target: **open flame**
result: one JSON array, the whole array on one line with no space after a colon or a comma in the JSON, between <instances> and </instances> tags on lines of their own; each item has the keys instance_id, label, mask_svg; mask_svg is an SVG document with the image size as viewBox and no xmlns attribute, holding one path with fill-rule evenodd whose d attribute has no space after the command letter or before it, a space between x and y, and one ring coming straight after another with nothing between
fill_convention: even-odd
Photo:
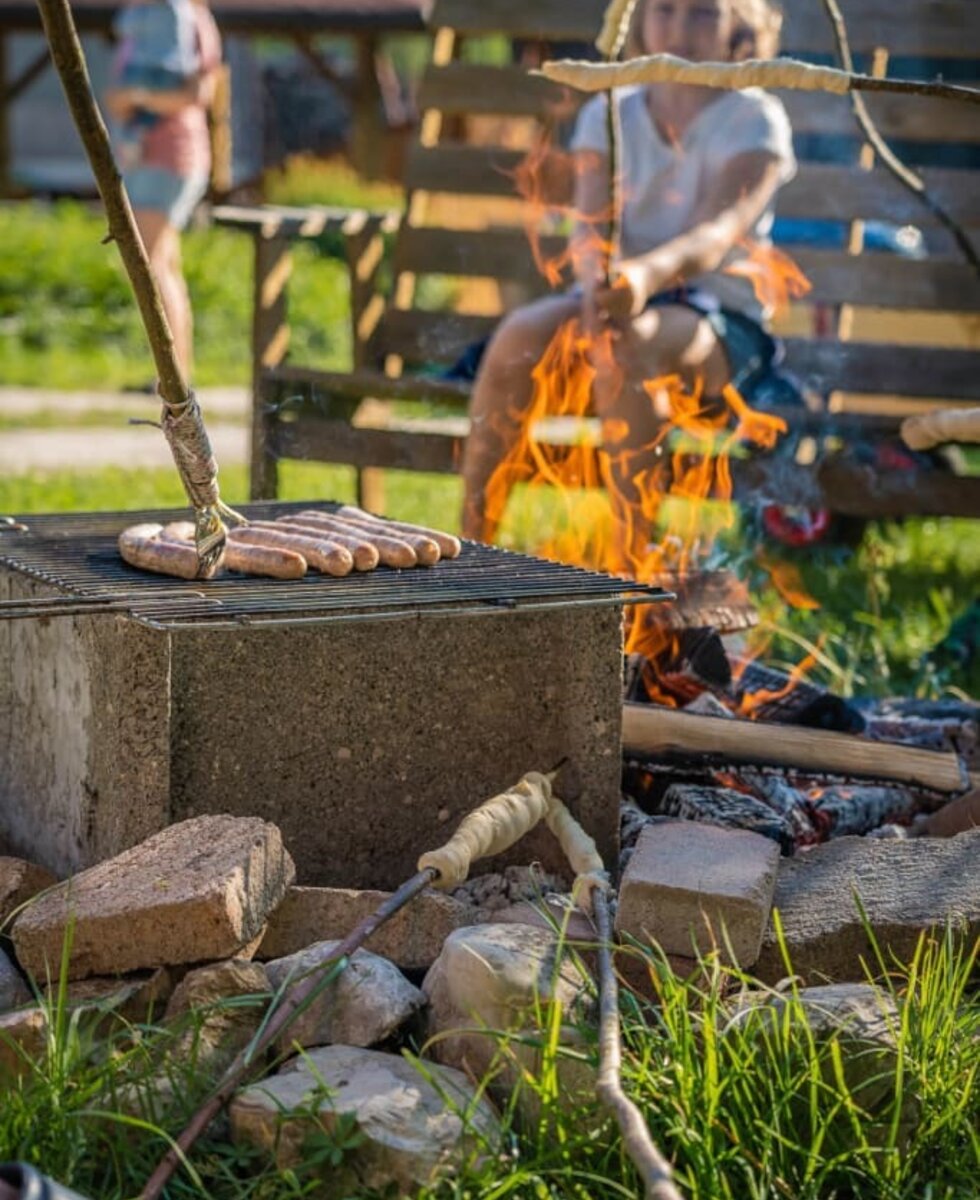
<instances>
[{"instance_id":1,"label":"open flame","mask_svg":"<svg viewBox=\"0 0 980 1200\"><path fill-rule=\"evenodd\" d=\"M647 380L642 385L661 420L652 438L638 446L627 423L617 417L595 417L596 408L613 411L626 383L616 357L617 330L607 326L590 332L577 317L561 326L532 372L533 390L529 411L507 416L508 427L519 426L519 435L489 481L485 510L488 529L498 527L514 486L547 487L558 495L562 513L535 549L544 556L634 578L641 582L673 584L705 565L718 533L735 523L730 456L742 448L771 450L786 429L783 419L751 409L734 387L725 388L720 398L706 398L700 385L688 386L678 375ZM532 150L513 177L526 206L528 238L539 270L552 288L567 280L575 265L572 246L553 257L544 255L539 231L561 213L589 234L573 240L588 253L608 259L611 249L602 232L609 223L609 211L589 214L570 212L568 201L574 185L575 159L542 141ZM750 280L763 307L778 310L810 289L806 278L788 256L773 247L745 244L743 257L725 269ZM657 683L657 665L677 661L678 635L640 607L633 611L627 633L627 652L641 654L654 667L643 675L649 694L666 704L677 701ZM766 562L778 590L807 606L808 597L792 567ZM775 695L761 695L743 700L742 715L748 715ZM810 658L796 668L785 691L790 691L813 663Z\"/></svg>"}]
</instances>

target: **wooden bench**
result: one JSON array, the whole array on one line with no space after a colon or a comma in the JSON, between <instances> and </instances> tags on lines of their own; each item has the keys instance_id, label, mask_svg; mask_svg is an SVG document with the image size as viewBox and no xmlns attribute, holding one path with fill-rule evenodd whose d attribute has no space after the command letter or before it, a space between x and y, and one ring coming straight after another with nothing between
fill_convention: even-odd
<instances>
[{"instance_id":1,"label":"wooden bench","mask_svg":"<svg viewBox=\"0 0 980 1200\"><path fill-rule=\"evenodd\" d=\"M431 369L452 363L463 348L492 329L504 308L547 290L528 249L524 206L514 198L513 174L544 123L567 130L577 98L529 74L512 47L520 47L524 61L547 56L553 42L588 44L600 24L605 0L436 0L431 15L433 54L421 85L419 137L408 160L404 214L371 214L312 209L218 209L217 222L251 232L255 242L254 385L251 492L254 499L275 496L279 459L301 458L356 466L363 504L381 507L378 468L455 472L463 439L468 385L432 379ZM979 372L980 288L976 274L918 199L868 156L846 98L783 92L797 140L801 171L779 198L780 217L836 222L844 242L839 250L786 245L813 285L810 294L793 305L780 324L792 371L827 397L834 427L845 434L845 449L796 466L764 455L735 465L736 496L770 486L784 503L826 508L851 516L980 515L980 479L936 471L878 471L848 453L846 437L894 432L901 416L938 403L977 402ZM877 74L931 75L952 67L961 80L979 79L980 6L969 0L852 0L846 7L852 46L861 68ZM907 160L940 162L924 171L930 190L974 236L980 226L980 131L973 107L917 97L874 96L869 104L884 136L897 141ZM327 229L343 231L350 271L354 364L348 373L313 371L289 359L287 304L291 239L322 234ZM785 52L832 62L835 44L820 0L797 0L786 8ZM864 248L868 221L921 228L929 251L920 259ZM383 401L432 400L459 416L448 422L399 422ZM848 161L816 161L806 154L815 137L841 139ZM392 284L385 296L376 288L387 233L393 235ZM448 304L432 306L432 281L448 280ZM545 250L558 249L564 238L544 237ZM279 406L284 395L311 403Z\"/></svg>"}]
</instances>

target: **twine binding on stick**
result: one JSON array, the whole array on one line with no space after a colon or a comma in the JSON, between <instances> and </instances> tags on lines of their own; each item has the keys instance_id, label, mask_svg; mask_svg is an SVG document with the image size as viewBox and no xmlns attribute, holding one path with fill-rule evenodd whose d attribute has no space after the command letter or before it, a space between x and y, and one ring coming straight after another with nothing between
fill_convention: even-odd
<instances>
[{"instance_id":1,"label":"twine binding on stick","mask_svg":"<svg viewBox=\"0 0 980 1200\"><path fill-rule=\"evenodd\" d=\"M218 466L195 394L191 391L179 406L165 400L161 420L161 427L169 445L184 488L195 510L195 542L203 573L214 565L223 548L225 533L222 516L243 524L246 520L221 500L218 484Z\"/></svg>"}]
</instances>

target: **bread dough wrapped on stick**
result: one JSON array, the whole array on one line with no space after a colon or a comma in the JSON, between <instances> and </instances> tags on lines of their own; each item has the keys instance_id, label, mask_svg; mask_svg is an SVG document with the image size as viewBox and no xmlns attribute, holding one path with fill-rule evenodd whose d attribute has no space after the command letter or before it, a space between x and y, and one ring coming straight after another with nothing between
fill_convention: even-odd
<instances>
[{"instance_id":1,"label":"bread dough wrapped on stick","mask_svg":"<svg viewBox=\"0 0 980 1200\"><path fill-rule=\"evenodd\" d=\"M667 53L634 58L624 62L595 63L570 60L558 60L544 63L538 72L553 81L587 92L607 91L613 88L660 83L683 83L732 90L754 87L769 89L781 88L845 94L851 90L853 76L846 71L787 59L763 60L754 59L735 63L705 62L695 63Z\"/></svg>"},{"instance_id":2,"label":"bread dough wrapped on stick","mask_svg":"<svg viewBox=\"0 0 980 1200\"><path fill-rule=\"evenodd\" d=\"M433 869L439 873L434 885L446 891L466 881L472 863L508 850L543 819L557 838L576 876L572 895L585 910L590 912L593 890L609 885L602 860L593 841L584 831L552 789L552 776L530 771L511 789L488 800L466 816L450 840L440 848L422 855L418 862L418 870Z\"/></svg>"},{"instance_id":3,"label":"bread dough wrapped on stick","mask_svg":"<svg viewBox=\"0 0 980 1200\"><path fill-rule=\"evenodd\" d=\"M901 437L911 450L925 450L947 442L980 443L980 407L938 410L906 418L901 427Z\"/></svg>"}]
</instances>

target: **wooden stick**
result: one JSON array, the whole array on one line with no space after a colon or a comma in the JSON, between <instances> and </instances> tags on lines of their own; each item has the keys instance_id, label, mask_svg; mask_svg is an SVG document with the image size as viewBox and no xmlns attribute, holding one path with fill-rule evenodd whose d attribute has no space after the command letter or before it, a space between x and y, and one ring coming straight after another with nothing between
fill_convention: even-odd
<instances>
[{"instance_id":1,"label":"wooden stick","mask_svg":"<svg viewBox=\"0 0 980 1200\"><path fill-rule=\"evenodd\" d=\"M109 228L108 240L115 240L134 293L158 376L158 391L164 404L163 426L185 489L197 512L195 543L204 576L223 550L225 534L222 516L241 519L221 501L217 483L217 470L200 409L182 376L175 354L173 337L119 171L113 156L108 133L94 96L86 63L67 0L38 0L46 37L71 112L87 154L104 205Z\"/></svg>"},{"instance_id":2,"label":"wooden stick","mask_svg":"<svg viewBox=\"0 0 980 1200\"><path fill-rule=\"evenodd\" d=\"M675 753L691 755L715 755L724 761L794 768L804 773L813 772L899 782L933 791L957 793L968 790L971 778L956 755L887 743L880 743L845 734L793 726L695 715L655 705L625 704L623 710L623 747L627 753L654 756Z\"/></svg>"},{"instance_id":3,"label":"wooden stick","mask_svg":"<svg viewBox=\"0 0 980 1200\"><path fill-rule=\"evenodd\" d=\"M772 89L819 91L842 95L856 91L870 91L931 96L980 105L980 90L938 81L917 81L888 78L880 79L831 67L817 66L794 59L752 60L735 63L696 63L668 54L639 56L624 63L597 63L574 60L557 60L546 62L533 73L586 92L596 92L615 87L675 82L731 90L755 86Z\"/></svg>"},{"instance_id":4,"label":"wooden stick","mask_svg":"<svg viewBox=\"0 0 980 1200\"><path fill-rule=\"evenodd\" d=\"M967 233L936 199L928 191L922 178L903 163L886 143L871 116L863 96L857 90L850 93L851 106L857 123L884 165L903 185L911 191L952 235L969 264L980 276L980 258ZM822 0L833 28L842 68L852 74L854 66L844 17L836 0Z\"/></svg>"},{"instance_id":5,"label":"wooden stick","mask_svg":"<svg viewBox=\"0 0 980 1200\"><path fill-rule=\"evenodd\" d=\"M671 1167L652 1140L646 1121L637 1106L623 1091L621 1076L621 1047L618 985L612 960L612 924L607 893L601 887L593 893L593 905L598 937L598 963L600 1010L599 1021L599 1047L600 1059L596 1090L600 1099L612 1112L617 1122L627 1154L636 1167L644 1184L645 1200L681 1200L681 1196L673 1182Z\"/></svg>"}]
</instances>

